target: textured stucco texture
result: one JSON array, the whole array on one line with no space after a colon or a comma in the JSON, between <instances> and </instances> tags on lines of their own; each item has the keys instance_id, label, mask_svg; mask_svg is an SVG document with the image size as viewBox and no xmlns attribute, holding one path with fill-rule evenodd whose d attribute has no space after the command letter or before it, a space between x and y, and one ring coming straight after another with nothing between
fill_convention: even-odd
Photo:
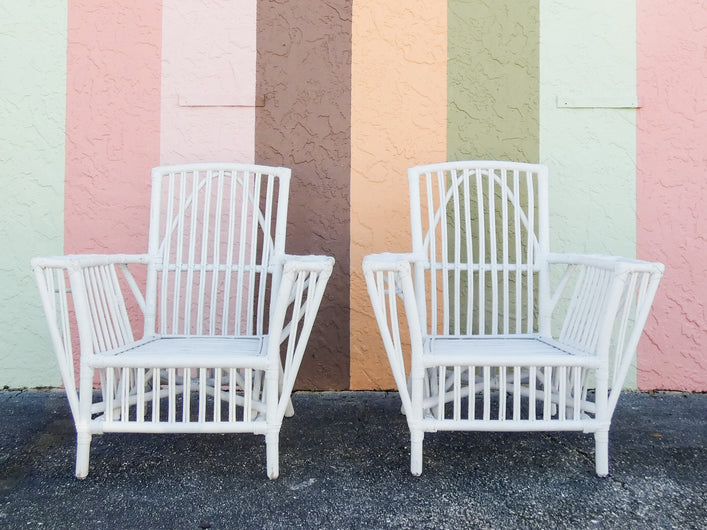
<instances>
[{"instance_id":1,"label":"textured stucco texture","mask_svg":"<svg viewBox=\"0 0 707 530\"><path fill-rule=\"evenodd\" d=\"M635 177L635 108L623 107L635 100L636 89L635 68L635 9L632 2L618 2L607 0L579 4L565 0L541 0L540 89L540 158L550 169L551 241L553 251L612 253L631 257L635 255L635 211L636 206ZM564 101L569 101L569 106L562 106Z\"/></svg>"},{"instance_id":2,"label":"textured stucco texture","mask_svg":"<svg viewBox=\"0 0 707 530\"><path fill-rule=\"evenodd\" d=\"M666 272L657 296L642 347L639 351L639 388L707 391L707 210L705 206L707 199L707 10L705 2L695 1L686 2L653 0L638 2L638 74L640 107L638 115L638 253L641 258L663 261L666 265Z\"/></svg>"},{"instance_id":3,"label":"textured stucco texture","mask_svg":"<svg viewBox=\"0 0 707 530\"><path fill-rule=\"evenodd\" d=\"M163 0L160 160L162 164L216 161L254 162L254 148L256 64L256 0Z\"/></svg>"},{"instance_id":4,"label":"textured stucco texture","mask_svg":"<svg viewBox=\"0 0 707 530\"><path fill-rule=\"evenodd\" d=\"M538 0L522 2L514 0L449 0L448 17L448 100L447 148L449 160L511 160L534 163L538 162L539 66L539 23Z\"/></svg>"},{"instance_id":5,"label":"textured stucco texture","mask_svg":"<svg viewBox=\"0 0 707 530\"><path fill-rule=\"evenodd\" d=\"M707 390L707 154L707 60L707 10L704 0L527 0L412 0L404 2L328 0L33 0L0 3L0 369L0 386L52 386L60 383L29 261L32 256L84 252L145 252L147 241L151 167L161 164L220 159L289 166L293 171L288 230L288 252L330 254L337 260L297 384L300 389L386 389L395 387L363 280L360 261L371 252L410 250L407 167L450 159L504 158L543 162L550 168L551 250L605 253L665 262L667 268L626 386L641 389Z\"/></svg>"},{"instance_id":6,"label":"textured stucco texture","mask_svg":"<svg viewBox=\"0 0 707 530\"><path fill-rule=\"evenodd\" d=\"M353 18L351 184L351 389L394 388L394 382L370 305L361 268L362 259L367 253L389 251L408 252L411 247L407 175L407 168L418 164L444 161L446 154L446 112L447 2L414 0L406 2L355 2Z\"/></svg>"},{"instance_id":7,"label":"textured stucco texture","mask_svg":"<svg viewBox=\"0 0 707 530\"><path fill-rule=\"evenodd\" d=\"M66 90L66 142L64 252L68 254L79 253L145 253L147 248L150 193L150 169L159 164L160 120L160 65L162 16L160 0L137 2L126 0L69 0ZM127 301L136 336L142 336L140 314L136 301L128 297ZM137 270L138 278L144 279L144 270Z\"/></svg>"},{"instance_id":8,"label":"textured stucco texture","mask_svg":"<svg viewBox=\"0 0 707 530\"><path fill-rule=\"evenodd\" d=\"M162 17L160 0L137 2L126 0L70 0L69 5L66 96L65 252L135 253L146 252L150 194L150 169L159 164L160 118L160 66Z\"/></svg>"},{"instance_id":9,"label":"textured stucco texture","mask_svg":"<svg viewBox=\"0 0 707 530\"><path fill-rule=\"evenodd\" d=\"M540 0L540 162L549 166L550 184L550 224L551 250L558 252L583 252L636 257L635 130L635 109L630 106L635 100L635 7L633 2L606 0L580 3L563 0ZM626 386L636 388L635 362L627 377Z\"/></svg>"},{"instance_id":10,"label":"textured stucco texture","mask_svg":"<svg viewBox=\"0 0 707 530\"><path fill-rule=\"evenodd\" d=\"M66 1L46 2L3 2L0 6L0 170L0 386L7 385L11 387L58 385L59 376L49 340L37 290L30 267L30 258L39 255L61 254L63 250L64 145L66 46Z\"/></svg>"},{"instance_id":11,"label":"textured stucco texture","mask_svg":"<svg viewBox=\"0 0 707 530\"><path fill-rule=\"evenodd\" d=\"M257 94L264 106L256 108L255 143L255 160L259 163L290 167L292 171L287 234L287 252L295 254L324 254L334 256L336 264L321 305L296 384L297 388L320 389L346 389L349 384L349 286L350 168L351 60L351 2L344 0L321 2L303 2L295 0L260 0L257 7Z\"/></svg>"}]
</instances>

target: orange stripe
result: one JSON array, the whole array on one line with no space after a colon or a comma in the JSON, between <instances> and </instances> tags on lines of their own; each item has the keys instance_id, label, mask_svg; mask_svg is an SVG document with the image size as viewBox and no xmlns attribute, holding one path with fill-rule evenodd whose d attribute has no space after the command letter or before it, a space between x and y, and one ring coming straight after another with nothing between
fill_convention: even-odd
<instances>
[{"instance_id":1,"label":"orange stripe","mask_svg":"<svg viewBox=\"0 0 707 530\"><path fill-rule=\"evenodd\" d=\"M352 95L351 258L351 328L350 343L351 369L350 384L352 389L394 388L394 383L372 313L361 270L362 258L368 253L386 251L410 251L408 190L406 172L409 166L445 160L446 154L447 98L447 1L412 0L405 2L354 2L353 14Z\"/></svg>"}]
</instances>

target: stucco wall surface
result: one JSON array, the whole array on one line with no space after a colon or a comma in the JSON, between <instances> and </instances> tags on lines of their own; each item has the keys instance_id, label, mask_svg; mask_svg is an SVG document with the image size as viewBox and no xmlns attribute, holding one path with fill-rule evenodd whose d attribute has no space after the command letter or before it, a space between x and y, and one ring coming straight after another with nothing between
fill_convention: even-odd
<instances>
[{"instance_id":1,"label":"stucco wall surface","mask_svg":"<svg viewBox=\"0 0 707 530\"><path fill-rule=\"evenodd\" d=\"M353 15L351 209L351 389L394 388L394 382L370 305L361 269L363 255L374 252L392 251L407 252L411 248L407 175L407 167L444 160L446 155L446 115L447 3L442 1L414 0L406 2L355 2Z\"/></svg>"},{"instance_id":2,"label":"stucco wall surface","mask_svg":"<svg viewBox=\"0 0 707 530\"><path fill-rule=\"evenodd\" d=\"M636 114L635 43L635 2L627 0L599 0L591 2L577 2L569 0L540 0L540 162L548 165L550 177L550 227L551 249L556 252L578 252L599 253L636 257L636 204L635 172L636 154ZM635 363L625 385L636 388Z\"/></svg>"},{"instance_id":3,"label":"stucco wall surface","mask_svg":"<svg viewBox=\"0 0 707 530\"><path fill-rule=\"evenodd\" d=\"M163 0L162 41L161 122L160 160L162 164L216 161L254 162L255 97L256 75L256 0Z\"/></svg>"},{"instance_id":4,"label":"stucco wall surface","mask_svg":"<svg viewBox=\"0 0 707 530\"><path fill-rule=\"evenodd\" d=\"M640 257L665 262L666 270L646 331L647 339L639 352L639 387L706 391L707 387L707 210L705 206L707 199L707 6L704 1L674 1L643 0L638 3L638 72L640 109L638 115L638 251Z\"/></svg>"},{"instance_id":5,"label":"stucco wall surface","mask_svg":"<svg viewBox=\"0 0 707 530\"><path fill-rule=\"evenodd\" d=\"M707 55L707 7L703 0L527 0L412 0L404 2L329 0L29 0L0 3L0 328L0 387L58 385L59 379L28 260L33 256L80 252L144 252L147 241L150 169L157 164L213 159L252 161L292 167L288 252L330 254L338 259L298 381L298 388L392 388L394 384L366 292L360 266L365 253L410 250L407 168L417 164L460 158L505 158L544 162L551 168L551 244L554 251L599 252L663 261L668 267L639 350L639 365L629 374L628 387L707 391L707 178Z\"/></svg>"},{"instance_id":6,"label":"stucco wall surface","mask_svg":"<svg viewBox=\"0 0 707 530\"><path fill-rule=\"evenodd\" d=\"M351 2L347 0L304 2L296 0L260 0L258 4L257 69L257 95L263 98L264 106L256 108L255 145L256 163L290 167L292 171L288 221L287 252L297 254L324 254L334 256L336 264L321 305L296 384L298 388L323 389L345 389L349 383L349 246L350 208L351 24Z\"/></svg>"},{"instance_id":7,"label":"stucco wall surface","mask_svg":"<svg viewBox=\"0 0 707 530\"><path fill-rule=\"evenodd\" d=\"M66 0L41 2L3 2L0 6L0 143L0 387L43 386L57 385L60 379L50 344L37 290L29 263L33 256L62 254L63 248L64 145L66 46Z\"/></svg>"},{"instance_id":8,"label":"stucco wall surface","mask_svg":"<svg viewBox=\"0 0 707 530\"><path fill-rule=\"evenodd\" d=\"M150 193L150 169L159 164L160 120L160 69L162 13L160 0L68 0L68 44L66 48L66 116L64 253L145 253L147 248ZM142 334L140 315L136 302L128 296L127 301L136 337ZM137 270L138 280L144 277L144 270Z\"/></svg>"},{"instance_id":9,"label":"stucco wall surface","mask_svg":"<svg viewBox=\"0 0 707 530\"><path fill-rule=\"evenodd\" d=\"M161 0L69 0L66 96L65 252L134 253L145 252L147 248L147 225L149 214L150 169L159 164L160 108Z\"/></svg>"},{"instance_id":10,"label":"stucco wall surface","mask_svg":"<svg viewBox=\"0 0 707 530\"><path fill-rule=\"evenodd\" d=\"M511 0L449 0L448 19L448 160L511 160L529 162L538 162L539 64L539 23L538 0L522 2Z\"/></svg>"}]
</instances>

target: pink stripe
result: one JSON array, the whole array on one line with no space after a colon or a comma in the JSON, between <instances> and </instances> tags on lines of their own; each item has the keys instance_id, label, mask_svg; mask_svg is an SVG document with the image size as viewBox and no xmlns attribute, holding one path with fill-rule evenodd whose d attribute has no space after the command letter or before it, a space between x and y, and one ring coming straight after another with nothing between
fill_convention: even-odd
<instances>
[{"instance_id":1,"label":"pink stripe","mask_svg":"<svg viewBox=\"0 0 707 530\"><path fill-rule=\"evenodd\" d=\"M707 193L707 119L707 69L705 65L705 43L707 39L707 12L702 1L680 1L679 9L675 2L638 2L638 86L641 108L638 113L637 161L638 223L637 243L638 257L665 262L666 270L647 329L648 339L643 341L639 350L638 384L641 389L707 390L705 367L707 359L707 211L705 204Z\"/></svg>"},{"instance_id":2,"label":"pink stripe","mask_svg":"<svg viewBox=\"0 0 707 530\"><path fill-rule=\"evenodd\" d=\"M205 2L201 0L163 0L161 159L162 164L217 161L253 162L256 94L256 0L232 0L228 2Z\"/></svg>"},{"instance_id":3,"label":"pink stripe","mask_svg":"<svg viewBox=\"0 0 707 530\"><path fill-rule=\"evenodd\" d=\"M145 252L147 245L147 226L149 211L149 169L159 163L161 22L161 0L69 0L68 24L65 213L65 249L66 253L85 252Z\"/></svg>"}]
</instances>

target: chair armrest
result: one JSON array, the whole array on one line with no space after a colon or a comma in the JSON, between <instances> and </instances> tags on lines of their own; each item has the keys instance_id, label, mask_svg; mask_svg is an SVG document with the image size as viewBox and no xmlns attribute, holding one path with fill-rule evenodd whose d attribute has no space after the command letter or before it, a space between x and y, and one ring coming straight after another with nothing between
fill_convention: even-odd
<instances>
[{"instance_id":1,"label":"chair armrest","mask_svg":"<svg viewBox=\"0 0 707 530\"><path fill-rule=\"evenodd\" d=\"M37 274L42 270L54 269L67 271L68 275L87 269L104 267L117 266L121 271L140 309L144 315L146 308L145 299L128 265L147 265L149 261L149 254L77 254L73 255L42 257L36 257L31 260L31 265Z\"/></svg>"},{"instance_id":2,"label":"chair armrest","mask_svg":"<svg viewBox=\"0 0 707 530\"><path fill-rule=\"evenodd\" d=\"M546 307L548 314L546 320L558 309L558 303L563 296L567 297L568 287L579 278L583 278L587 272L593 272L596 282L602 274L611 276L604 276L605 281L614 278L625 283L633 276L642 275L645 281L649 279L659 283L664 271L664 265L660 263L608 255L567 253L549 253L546 261L551 265L565 265L564 271L558 282ZM593 296L594 292L591 285L585 283L583 291L576 285L572 296L575 305L581 305L582 298ZM544 335L550 335L549 330L545 330Z\"/></svg>"},{"instance_id":3,"label":"chair armrest","mask_svg":"<svg viewBox=\"0 0 707 530\"><path fill-rule=\"evenodd\" d=\"M618 312L620 304L626 302L626 289L634 288L636 283L643 284L645 289L650 283L655 290L664 270L664 264L616 256L587 254L566 254L552 253L547 255L547 262L551 265L565 266L546 308L550 315L561 309L565 310L563 325L559 341L569 340L570 335L579 335L578 331L591 322L595 325L599 325L602 316L615 307ZM582 344L582 349L590 353L587 349L593 349L590 344ZM558 303L565 298L569 303L565 305ZM614 306L610 306L612 293ZM648 305L652 302L652 296ZM543 334L548 335L547 330Z\"/></svg>"},{"instance_id":4,"label":"chair armrest","mask_svg":"<svg viewBox=\"0 0 707 530\"><path fill-rule=\"evenodd\" d=\"M36 257L31 260L31 264L32 268L40 267L47 268L77 269L88 267L115 264L147 264L149 259L147 254L77 254L75 255L70 255L46 257Z\"/></svg>"},{"instance_id":5,"label":"chair armrest","mask_svg":"<svg viewBox=\"0 0 707 530\"><path fill-rule=\"evenodd\" d=\"M294 255L284 254L283 273L288 272L306 271L309 272L319 272L321 273L327 271L331 274L335 261L333 257L321 255Z\"/></svg>"},{"instance_id":6,"label":"chair armrest","mask_svg":"<svg viewBox=\"0 0 707 530\"><path fill-rule=\"evenodd\" d=\"M420 362L411 362L409 374L406 368L401 332L407 327L410 335L410 355L414 360L422 356L422 333L410 266L417 260L414 253L382 253L366 255L362 264L369 296L384 347L406 416L410 419L415 417L412 408L410 391L407 383L409 375L413 378L422 377L422 373L415 372L422 366Z\"/></svg>"},{"instance_id":7,"label":"chair armrest","mask_svg":"<svg viewBox=\"0 0 707 530\"><path fill-rule=\"evenodd\" d=\"M323 273L327 274L327 282L332 272L335 261L333 257L322 255L295 255L285 254L273 260L279 264L281 274L296 275L299 273ZM294 302L297 290L290 290L289 295L285 303L289 306ZM287 338L287 329L286 327L281 338L281 342ZM285 293L281 291L283 297Z\"/></svg>"},{"instance_id":8,"label":"chair armrest","mask_svg":"<svg viewBox=\"0 0 707 530\"><path fill-rule=\"evenodd\" d=\"M664 264L613 256L570 254L550 254L547 259L550 264L567 265L549 302L549 314L544 320L549 324L555 312L556 321L561 321L561 329L557 338L558 342L570 348L599 357L606 368L612 390L609 405L613 411L633 358L659 284L664 271ZM545 330L544 335L551 334Z\"/></svg>"},{"instance_id":9,"label":"chair armrest","mask_svg":"<svg viewBox=\"0 0 707 530\"><path fill-rule=\"evenodd\" d=\"M278 404L277 417L284 417L309 337L327 284L332 272L335 261L333 257L318 255L307 255L303 256L285 255L281 257L282 274L274 303L269 324L269 333L268 354L273 361L280 362L281 346L284 346L284 359Z\"/></svg>"},{"instance_id":10,"label":"chair armrest","mask_svg":"<svg viewBox=\"0 0 707 530\"><path fill-rule=\"evenodd\" d=\"M410 266L415 260L415 255L411 253L387 253L382 253L370 254L364 257L362 265L364 273L372 272L394 272L410 274Z\"/></svg>"},{"instance_id":11,"label":"chair armrest","mask_svg":"<svg viewBox=\"0 0 707 530\"><path fill-rule=\"evenodd\" d=\"M547 257L548 263L554 264L580 265L605 269L612 269L618 273L631 272L639 272L658 273L662 275L664 268L664 264L660 263L609 255L591 254L563 253L549 253Z\"/></svg>"},{"instance_id":12,"label":"chair armrest","mask_svg":"<svg viewBox=\"0 0 707 530\"><path fill-rule=\"evenodd\" d=\"M80 345L80 353L90 354L114 348L134 340L116 267L120 270L142 310L144 311L144 298L127 264L147 264L147 255L118 254L114 255L73 255L35 258L31 261L53 347L73 414L78 419L78 386L75 371L75 362L81 362L76 346Z\"/></svg>"}]
</instances>

